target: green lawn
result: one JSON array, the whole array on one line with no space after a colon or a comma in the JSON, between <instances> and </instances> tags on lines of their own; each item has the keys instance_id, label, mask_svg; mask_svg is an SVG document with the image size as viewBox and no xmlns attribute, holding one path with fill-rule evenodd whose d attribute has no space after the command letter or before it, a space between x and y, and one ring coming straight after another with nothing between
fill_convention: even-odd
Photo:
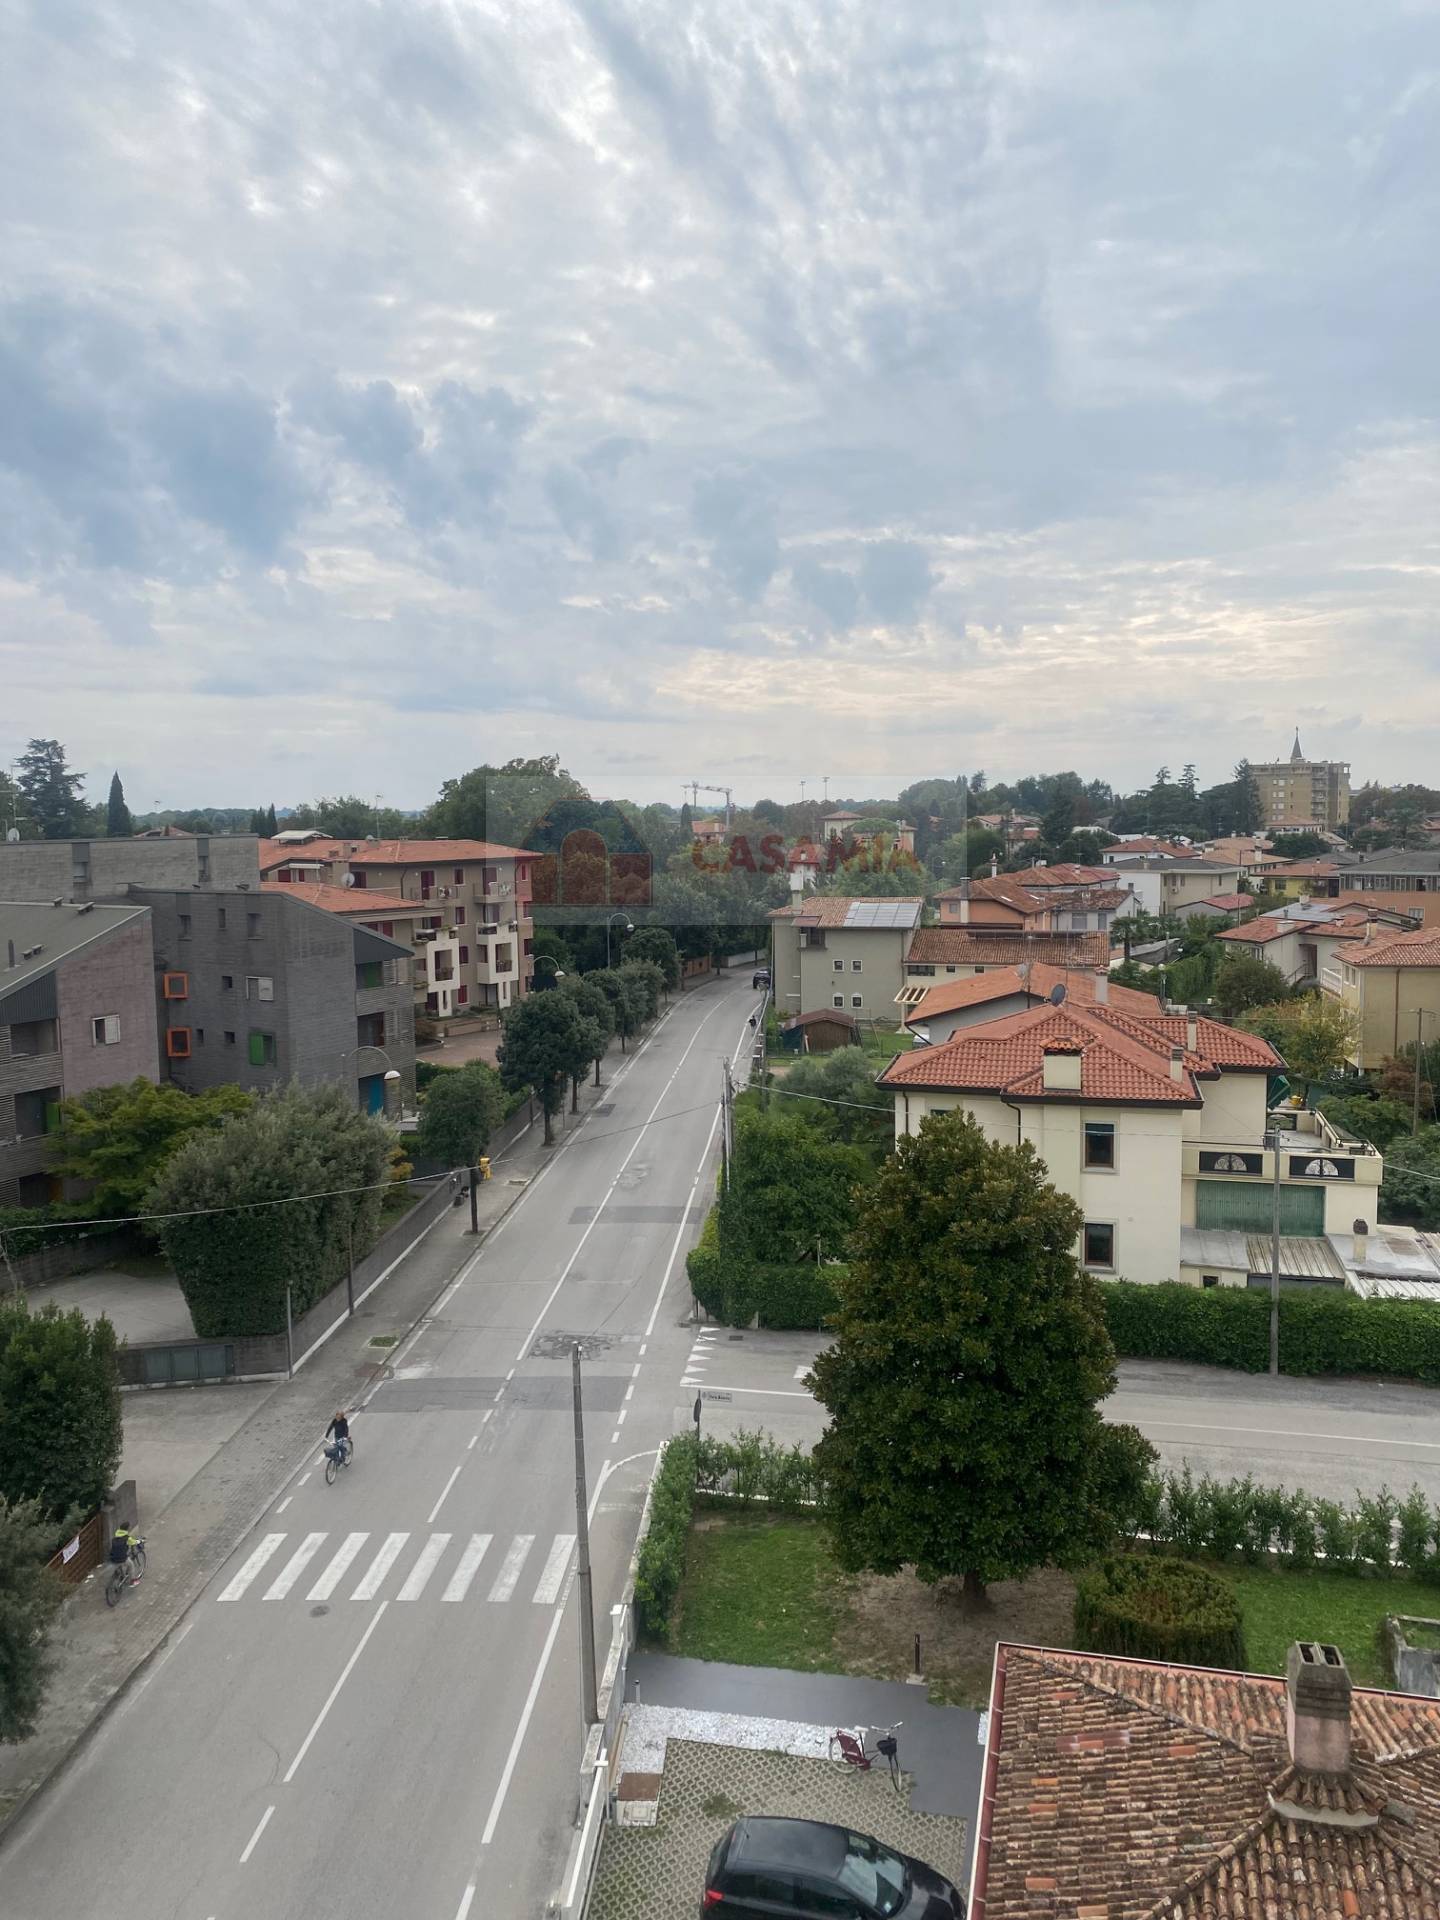
<instances>
[{"instance_id":1,"label":"green lawn","mask_svg":"<svg viewBox=\"0 0 1440 1920\"><path fill-rule=\"evenodd\" d=\"M1226 1566L1219 1570L1234 1583L1241 1602L1248 1664L1254 1672L1283 1673L1288 1647L1297 1639L1319 1640L1340 1646L1355 1682L1376 1687L1390 1684L1379 1645L1380 1624L1387 1613L1403 1613L1434 1617L1440 1604L1440 1586L1407 1578L1381 1580L1326 1573L1290 1573L1260 1568Z\"/></svg>"},{"instance_id":2,"label":"green lawn","mask_svg":"<svg viewBox=\"0 0 1440 1920\"><path fill-rule=\"evenodd\" d=\"M690 1658L828 1672L838 1670L833 1644L843 1602L842 1586L820 1528L813 1523L748 1517L696 1525L689 1536L685 1574L678 1602L674 1651Z\"/></svg>"},{"instance_id":3,"label":"green lawn","mask_svg":"<svg viewBox=\"0 0 1440 1920\"><path fill-rule=\"evenodd\" d=\"M881 1031L865 1031L862 1036L862 1044L865 1051L883 1059L888 1059L899 1053L911 1050L914 1045L914 1036L907 1031Z\"/></svg>"}]
</instances>

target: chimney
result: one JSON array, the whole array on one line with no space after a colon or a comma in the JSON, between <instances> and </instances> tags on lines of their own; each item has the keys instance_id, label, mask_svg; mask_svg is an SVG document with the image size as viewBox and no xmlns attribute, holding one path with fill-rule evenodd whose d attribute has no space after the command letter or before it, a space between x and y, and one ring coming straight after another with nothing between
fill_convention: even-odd
<instances>
[{"instance_id":1,"label":"chimney","mask_svg":"<svg viewBox=\"0 0 1440 1920\"><path fill-rule=\"evenodd\" d=\"M1093 989L1094 1003L1099 1006L1104 1006L1108 1004L1109 987L1110 983L1108 971L1099 970L1094 974Z\"/></svg>"},{"instance_id":2,"label":"chimney","mask_svg":"<svg viewBox=\"0 0 1440 1920\"><path fill-rule=\"evenodd\" d=\"M1292 1643L1287 1658L1286 1689L1286 1733L1290 1756L1296 1768L1303 1773L1344 1777L1350 1770L1351 1680L1342 1654L1334 1645L1305 1642Z\"/></svg>"},{"instance_id":3,"label":"chimney","mask_svg":"<svg viewBox=\"0 0 1440 1920\"><path fill-rule=\"evenodd\" d=\"M1184 1050L1177 1046L1172 1046L1170 1053L1170 1077L1177 1082L1182 1082L1185 1076L1184 1061Z\"/></svg>"},{"instance_id":4,"label":"chimney","mask_svg":"<svg viewBox=\"0 0 1440 1920\"><path fill-rule=\"evenodd\" d=\"M1369 1229L1368 1222L1362 1218L1356 1218L1352 1224L1353 1258L1355 1266L1362 1266L1368 1255L1368 1245Z\"/></svg>"},{"instance_id":5,"label":"chimney","mask_svg":"<svg viewBox=\"0 0 1440 1920\"><path fill-rule=\"evenodd\" d=\"M1042 1078L1045 1091L1080 1092L1082 1084L1083 1048L1078 1040L1066 1038L1045 1043L1042 1055Z\"/></svg>"},{"instance_id":6,"label":"chimney","mask_svg":"<svg viewBox=\"0 0 1440 1920\"><path fill-rule=\"evenodd\" d=\"M1374 924L1373 920L1367 919L1364 931L1362 944L1368 945L1372 943L1373 939Z\"/></svg>"},{"instance_id":7,"label":"chimney","mask_svg":"<svg viewBox=\"0 0 1440 1920\"><path fill-rule=\"evenodd\" d=\"M1198 1052L1198 1019L1193 1009L1186 1009L1186 1048L1193 1053Z\"/></svg>"},{"instance_id":8,"label":"chimney","mask_svg":"<svg viewBox=\"0 0 1440 1920\"><path fill-rule=\"evenodd\" d=\"M967 876L960 883L959 924L967 927L970 923L970 882Z\"/></svg>"},{"instance_id":9,"label":"chimney","mask_svg":"<svg viewBox=\"0 0 1440 1920\"><path fill-rule=\"evenodd\" d=\"M997 878L999 873L998 861L998 857L992 855L990 866L990 878Z\"/></svg>"}]
</instances>

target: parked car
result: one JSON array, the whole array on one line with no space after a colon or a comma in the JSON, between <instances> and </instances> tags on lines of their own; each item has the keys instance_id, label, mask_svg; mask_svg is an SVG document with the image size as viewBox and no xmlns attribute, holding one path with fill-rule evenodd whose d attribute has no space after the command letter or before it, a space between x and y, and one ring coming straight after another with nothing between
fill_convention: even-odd
<instances>
[{"instance_id":1,"label":"parked car","mask_svg":"<svg viewBox=\"0 0 1440 1920\"><path fill-rule=\"evenodd\" d=\"M700 1911L703 1920L836 1920L965 1920L966 1900L953 1884L924 1863L889 1849L875 1839L840 1826L795 1818L751 1817L733 1823L711 1854Z\"/></svg>"},{"instance_id":2,"label":"parked car","mask_svg":"<svg viewBox=\"0 0 1440 1920\"><path fill-rule=\"evenodd\" d=\"M771 976L768 968L760 968L755 971L752 977L752 989L757 989L763 986L768 987L771 983Z\"/></svg>"}]
</instances>

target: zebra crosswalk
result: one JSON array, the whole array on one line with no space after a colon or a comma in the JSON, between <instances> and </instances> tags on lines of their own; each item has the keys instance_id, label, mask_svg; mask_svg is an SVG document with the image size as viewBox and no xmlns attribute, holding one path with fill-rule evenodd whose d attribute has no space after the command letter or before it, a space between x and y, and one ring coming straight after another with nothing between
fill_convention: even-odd
<instances>
[{"instance_id":1,"label":"zebra crosswalk","mask_svg":"<svg viewBox=\"0 0 1440 1920\"><path fill-rule=\"evenodd\" d=\"M398 1530L381 1536L365 1531L348 1532L332 1546L329 1531L311 1532L299 1537L280 1530L263 1536L217 1596L218 1603L235 1603L257 1593L263 1605L302 1593L305 1602L325 1602L347 1589L351 1601L375 1601L394 1576L395 1585L389 1595L399 1604L416 1602L437 1590L442 1603L462 1603L471 1592L496 1540L492 1534L455 1535L447 1531L418 1535ZM534 1605L551 1606L561 1599L574 1554L575 1535L562 1533L554 1535L532 1590L527 1588L526 1569L537 1540L533 1534L515 1534L499 1557L487 1602L504 1603L527 1590ZM311 1573L317 1575L307 1589L304 1582Z\"/></svg>"}]
</instances>

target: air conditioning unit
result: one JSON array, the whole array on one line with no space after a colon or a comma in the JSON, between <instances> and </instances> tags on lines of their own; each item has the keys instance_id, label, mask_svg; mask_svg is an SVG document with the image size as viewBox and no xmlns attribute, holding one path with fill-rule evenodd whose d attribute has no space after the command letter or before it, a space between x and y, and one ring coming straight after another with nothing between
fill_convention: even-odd
<instances>
[{"instance_id":1,"label":"air conditioning unit","mask_svg":"<svg viewBox=\"0 0 1440 1920\"><path fill-rule=\"evenodd\" d=\"M433 942L437 937L439 930L435 929L422 928L416 930L414 936L417 941L428 942Z\"/></svg>"}]
</instances>

